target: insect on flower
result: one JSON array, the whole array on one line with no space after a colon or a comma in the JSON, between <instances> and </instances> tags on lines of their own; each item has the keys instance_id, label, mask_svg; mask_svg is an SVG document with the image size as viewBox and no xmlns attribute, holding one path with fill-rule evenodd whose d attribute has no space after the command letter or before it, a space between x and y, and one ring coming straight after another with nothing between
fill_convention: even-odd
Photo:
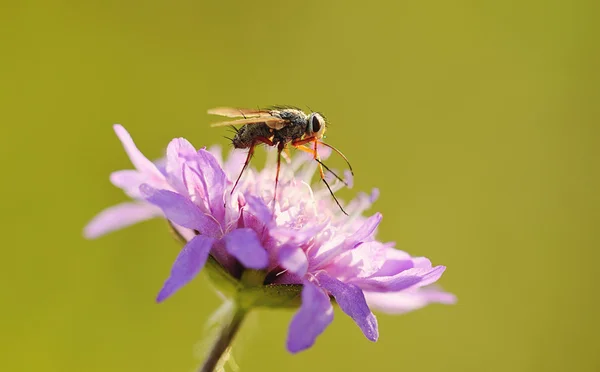
<instances>
[{"instance_id":1,"label":"insect on flower","mask_svg":"<svg viewBox=\"0 0 600 372\"><path fill-rule=\"evenodd\" d=\"M266 109L245 109L225 107L220 107L208 110L209 114L235 118L240 118L230 121L214 123L210 126L232 126L236 132L234 138L231 139L234 147L238 149L248 149L248 154L243 167L231 191L232 194L252 158L256 145L263 144L270 146L277 146L277 162L274 197L276 199L280 168L282 151L287 150L288 144L297 149L311 154L313 158L319 165L320 178L325 184L336 203L344 214L348 215L342 207L325 178L324 169L330 173L347 186L347 182L331 170L321 161L318 152L318 144L326 146L340 155L346 162L352 175L352 168L346 157L336 148L322 141L327 125L326 121L323 115L317 112L306 113L300 109L289 107L274 107ZM234 125L242 125L239 129Z\"/></svg>"}]
</instances>

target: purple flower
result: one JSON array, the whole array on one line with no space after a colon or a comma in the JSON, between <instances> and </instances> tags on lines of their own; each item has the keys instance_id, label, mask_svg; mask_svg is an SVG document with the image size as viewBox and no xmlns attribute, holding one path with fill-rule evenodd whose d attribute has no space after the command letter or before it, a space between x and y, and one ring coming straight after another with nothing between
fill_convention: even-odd
<instances>
[{"instance_id":1,"label":"purple flower","mask_svg":"<svg viewBox=\"0 0 600 372\"><path fill-rule=\"evenodd\" d=\"M301 154L282 167L277 198L273 200L275 172L273 160L269 161L263 170L248 169L232 195L232 180L236 178L243 164L244 152L234 151L225 162L218 150L195 149L189 142L181 138L172 140L167 149L166 159L155 164L141 154L123 127L115 125L115 130L136 169L119 171L111 175L112 183L126 192L135 201L118 205L101 212L85 229L85 235L90 238L157 216L164 216L187 242L173 264L170 274L156 300L163 301L196 276L210 257L214 258L230 276L239 281L246 269L258 270L264 274L262 284L269 287L294 284L301 288L301 305L291 322L287 343L289 352L297 352L310 347L333 319L332 296L343 311L352 318L369 340L376 341L378 337L377 321L369 307L392 313L400 313L416 309L431 303L455 303L454 296L432 286L442 275L445 266L433 266L427 258L412 257L388 244L375 240L375 232L382 218L380 213L364 218L363 213L379 197L376 189L371 195L361 194L345 206L348 216L341 213L326 189L311 189L310 182L317 164ZM344 185L332 179L332 188L335 192Z\"/></svg>"}]
</instances>

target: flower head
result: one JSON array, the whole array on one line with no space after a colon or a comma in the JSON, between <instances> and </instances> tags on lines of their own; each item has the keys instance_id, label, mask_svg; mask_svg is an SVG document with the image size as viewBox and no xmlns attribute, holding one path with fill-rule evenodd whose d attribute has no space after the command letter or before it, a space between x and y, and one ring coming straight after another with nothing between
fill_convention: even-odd
<instances>
[{"instance_id":1,"label":"flower head","mask_svg":"<svg viewBox=\"0 0 600 372\"><path fill-rule=\"evenodd\" d=\"M277 198L273 201L275 169L271 162L261 172L250 168L232 194L232 184L241 168L245 154L235 151L224 161L219 150L196 149L183 138L174 139L168 146L165 160L154 164L141 154L123 127L115 125L115 131L136 169L114 172L110 178L113 184L123 189L134 201L112 207L99 214L85 229L85 236L92 238L152 217L164 216L186 240L157 299L164 300L195 277L211 256L231 277L240 280L247 269L257 270L262 273L262 284L266 286L298 285L301 289L301 305L291 322L287 343L288 351L297 352L310 347L333 319L332 296L343 311L353 319L367 338L374 342L378 337L377 321L369 307L392 313L411 311L432 302L454 303L454 296L430 286L442 276L445 266L432 266L428 258L412 257L389 244L375 240L375 232L382 218L379 212L364 218L363 213L379 197L376 189L369 195L361 193L345 207L350 216L344 215L337 207L326 189L312 190L310 181L316 169L316 163L301 155L282 168ZM342 187L342 182L333 182L333 191Z\"/></svg>"}]
</instances>

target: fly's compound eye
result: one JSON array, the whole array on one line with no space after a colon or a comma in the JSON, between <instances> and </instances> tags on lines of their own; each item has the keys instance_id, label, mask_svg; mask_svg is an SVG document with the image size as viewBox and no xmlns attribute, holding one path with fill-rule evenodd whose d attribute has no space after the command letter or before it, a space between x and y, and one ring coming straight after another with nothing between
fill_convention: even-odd
<instances>
[{"instance_id":1,"label":"fly's compound eye","mask_svg":"<svg viewBox=\"0 0 600 372\"><path fill-rule=\"evenodd\" d=\"M317 133L320 131L322 124L320 119L318 115L314 115L314 113L311 117L310 124L311 122L311 130L313 133Z\"/></svg>"}]
</instances>

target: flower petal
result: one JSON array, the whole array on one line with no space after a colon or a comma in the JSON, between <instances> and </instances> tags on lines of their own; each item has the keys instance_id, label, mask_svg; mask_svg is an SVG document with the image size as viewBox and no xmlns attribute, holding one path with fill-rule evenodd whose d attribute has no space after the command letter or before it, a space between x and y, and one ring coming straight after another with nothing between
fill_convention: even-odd
<instances>
[{"instance_id":1,"label":"flower petal","mask_svg":"<svg viewBox=\"0 0 600 372\"><path fill-rule=\"evenodd\" d=\"M223 198L227 181L227 178L223 170L214 156L209 152L204 149L200 149L197 153L198 168L201 172L206 186L212 214L219 220L223 218L225 213L224 200Z\"/></svg>"},{"instance_id":2,"label":"flower petal","mask_svg":"<svg viewBox=\"0 0 600 372\"><path fill-rule=\"evenodd\" d=\"M223 167L222 167L226 173L229 177L229 179L234 179L238 176L242 169L244 163L247 156L247 151L235 150L230 152L227 156L227 158L224 162Z\"/></svg>"},{"instance_id":3,"label":"flower petal","mask_svg":"<svg viewBox=\"0 0 600 372\"><path fill-rule=\"evenodd\" d=\"M367 305L363 291L355 285L344 283L328 275L323 272L319 272L316 276L320 286L330 292L334 297L342 310L353 319L368 339L375 342L378 338L378 327L376 318Z\"/></svg>"},{"instance_id":4,"label":"flower petal","mask_svg":"<svg viewBox=\"0 0 600 372\"><path fill-rule=\"evenodd\" d=\"M414 261L412 257L407 253L392 247L395 244L382 244L387 248L385 252L386 258L385 262L382 266L373 276L392 276L397 274L405 270L415 267Z\"/></svg>"},{"instance_id":5,"label":"flower petal","mask_svg":"<svg viewBox=\"0 0 600 372\"><path fill-rule=\"evenodd\" d=\"M293 318L290 325L287 341L287 349L292 353L296 353L312 346L317 338L333 320L334 312L329 297L325 292L310 282L305 281L302 292L302 305Z\"/></svg>"},{"instance_id":6,"label":"flower petal","mask_svg":"<svg viewBox=\"0 0 600 372\"><path fill-rule=\"evenodd\" d=\"M128 202L109 207L101 212L90 221L84 229L84 236L88 239L93 239L113 231L162 215L160 209L150 204L144 203Z\"/></svg>"},{"instance_id":7,"label":"flower petal","mask_svg":"<svg viewBox=\"0 0 600 372\"><path fill-rule=\"evenodd\" d=\"M346 278L363 277L368 277L378 272L383 267L386 262L387 257L386 253L390 249L377 241L371 241L359 244L355 249L343 253L330 264L327 268L328 273L340 279ZM408 268L412 268L412 261L407 261L410 266Z\"/></svg>"},{"instance_id":8,"label":"flower petal","mask_svg":"<svg viewBox=\"0 0 600 372\"><path fill-rule=\"evenodd\" d=\"M183 247L172 267L170 275L157 297L156 301L160 302L164 300L190 281L198 274L205 264L215 239L202 235L197 235Z\"/></svg>"},{"instance_id":9,"label":"flower petal","mask_svg":"<svg viewBox=\"0 0 600 372\"><path fill-rule=\"evenodd\" d=\"M311 262L311 267L318 269L325 267L335 259L345 252L354 249L363 242L372 240L372 236L382 217L381 213L376 213L365 221L353 234L342 240L340 236L336 235L331 239L323 244L314 254L311 251L310 255L314 258Z\"/></svg>"},{"instance_id":10,"label":"flower petal","mask_svg":"<svg viewBox=\"0 0 600 372\"><path fill-rule=\"evenodd\" d=\"M456 296L450 293L446 292L434 287L427 287L425 288L418 288L414 290L408 290L397 292L365 292L366 299L369 305L375 309L390 314L400 314L419 309L431 303L452 304L456 303Z\"/></svg>"},{"instance_id":11,"label":"flower petal","mask_svg":"<svg viewBox=\"0 0 600 372\"><path fill-rule=\"evenodd\" d=\"M140 198L141 196L139 191L139 187L142 183L146 183L149 177L146 175L136 170L122 170L111 173L110 178L110 182L115 186L123 190L126 194L132 198Z\"/></svg>"},{"instance_id":12,"label":"flower petal","mask_svg":"<svg viewBox=\"0 0 600 372\"><path fill-rule=\"evenodd\" d=\"M354 178L354 177L351 171L349 170L345 170L344 173L344 181L346 182L347 186L349 189L353 188Z\"/></svg>"},{"instance_id":13,"label":"flower petal","mask_svg":"<svg viewBox=\"0 0 600 372\"><path fill-rule=\"evenodd\" d=\"M246 195L245 198L250 214L251 213L261 222L266 225L267 225L272 221L273 217L273 212L264 202L261 198L256 197L252 195Z\"/></svg>"},{"instance_id":14,"label":"flower petal","mask_svg":"<svg viewBox=\"0 0 600 372\"><path fill-rule=\"evenodd\" d=\"M308 260L304 251L300 248L294 245L285 245L280 248L279 254L279 262L283 268L289 270L289 271L302 277L306 274L308 267Z\"/></svg>"},{"instance_id":15,"label":"flower petal","mask_svg":"<svg viewBox=\"0 0 600 372\"><path fill-rule=\"evenodd\" d=\"M380 193L380 190L377 188L373 188L371 193L369 197L369 200L371 204L375 203L379 197Z\"/></svg>"},{"instance_id":16,"label":"flower petal","mask_svg":"<svg viewBox=\"0 0 600 372\"><path fill-rule=\"evenodd\" d=\"M196 154L196 150L190 142L183 138L176 138L171 141L168 146L166 151L167 155L165 167L169 184L177 191L181 193L187 191L184 185L183 176L183 165L188 159L193 158Z\"/></svg>"},{"instance_id":17,"label":"flower petal","mask_svg":"<svg viewBox=\"0 0 600 372\"><path fill-rule=\"evenodd\" d=\"M182 194L188 196L204 213L211 214L210 205L208 198L208 192L204 181L200 173L195 167L195 163L192 162L182 163L182 172L183 186L185 190Z\"/></svg>"},{"instance_id":18,"label":"flower petal","mask_svg":"<svg viewBox=\"0 0 600 372\"><path fill-rule=\"evenodd\" d=\"M124 127L119 124L115 124L113 127L114 130L121 142L132 163L138 171L154 176L161 178L165 178L162 174L158 169L155 164L146 158L139 150L136 146L132 139L130 135Z\"/></svg>"},{"instance_id":19,"label":"flower petal","mask_svg":"<svg viewBox=\"0 0 600 372\"><path fill-rule=\"evenodd\" d=\"M382 217L381 213L375 213L373 216L369 217L357 231L347 238L344 245L350 249L355 248L358 244L367 240L370 240L377 227L381 221Z\"/></svg>"},{"instance_id":20,"label":"flower petal","mask_svg":"<svg viewBox=\"0 0 600 372\"><path fill-rule=\"evenodd\" d=\"M263 247L255 231L248 228L240 228L232 231L224 237L227 251L241 262L243 266L253 269L264 269L268 264L268 256L266 251Z\"/></svg>"},{"instance_id":21,"label":"flower petal","mask_svg":"<svg viewBox=\"0 0 600 372\"><path fill-rule=\"evenodd\" d=\"M316 221L299 228L295 227L279 226L272 227L269 231L270 236L282 243L288 243L293 242L295 245L300 246L305 244L324 230L329 224L329 220L319 223Z\"/></svg>"},{"instance_id":22,"label":"flower petal","mask_svg":"<svg viewBox=\"0 0 600 372\"><path fill-rule=\"evenodd\" d=\"M140 191L147 201L161 208L168 219L181 226L199 231L201 234L216 237L220 231L220 227L214 219L202 213L194 203L182 195L166 190L157 190L146 184L140 185Z\"/></svg>"},{"instance_id":23,"label":"flower petal","mask_svg":"<svg viewBox=\"0 0 600 372\"><path fill-rule=\"evenodd\" d=\"M401 272L392 276L374 276L367 278L359 278L352 280L352 283L359 286L366 291L381 292L395 292L407 289L413 286L417 285L420 287L431 284L440 278L445 269L445 266L437 266L433 268L412 268Z\"/></svg>"}]
</instances>

